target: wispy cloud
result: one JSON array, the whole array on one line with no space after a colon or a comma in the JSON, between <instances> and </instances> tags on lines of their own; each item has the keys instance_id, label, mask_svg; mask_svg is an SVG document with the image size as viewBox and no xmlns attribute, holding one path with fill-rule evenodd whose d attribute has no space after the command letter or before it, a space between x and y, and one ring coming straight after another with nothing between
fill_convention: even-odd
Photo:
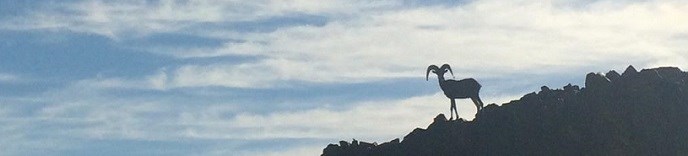
<instances>
[{"instance_id":1,"label":"wispy cloud","mask_svg":"<svg viewBox=\"0 0 688 156\"><path fill-rule=\"evenodd\" d=\"M448 101L441 92L435 94L396 100L378 100L359 102L343 107L334 107L330 108L325 105L304 110L274 111L266 114L262 113L241 112L241 104L232 103L206 104L202 107L184 107L192 103L176 103L168 101L169 99L139 98L120 98L107 95L107 91L91 85L74 85L71 89L49 93L47 97L51 104L40 109L36 118L50 123L54 122L63 124L76 125L72 127L60 127L72 137L98 139L115 139L119 138L141 140L166 140L178 138L193 139L249 139L304 138L318 138L325 139L347 137L353 137L370 140L379 140L390 139L406 133L410 127L422 127L432 122L428 119L448 108ZM472 119L475 109L469 100L459 101L459 115L466 119ZM489 97L484 101L501 103L513 99L519 95L511 95L499 97ZM358 124L343 124L355 121ZM194 106L204 102L199 101Z\"/></svg>"},{"instance_id":2,"label":"wispy cloud","mask_svg":"<svg viewBox=\"0 0 688 156\"><path fill-rule=\"evenodd\" d=\"M157 34L173 34L180 38L192 36L217 42L210 44L178 44L162 42L156 45L140 44L133 47L172 58L169 64L157 65L142 75L94 76L67 83L63 87L21 97L28 100L4 101L0 102L19 103L30 101L31 105L5 105L0 111L0 123L7 126L0 128L4 139L0 145L25 154L25 146L57 150L79 146L71 139L90 140L256 140L313 138L337 140L347 138L383 141L398 137L409 132L412 128L426 126L436 114L448 111L448 100L440 93L428 95L408 89L415 94L405 98L360 100L341 106L331 106L338 103L311 104L307 108L283 110L269 107L271 103L247 103L237 99L207 100L208 96L191 95L175 91L203 88L243 89L251 91L285 89L251 97L257 99L292 91L290 87L305 84L315 86L322 85L382 82L389 80L415 78L422 82L426 66L433 64L450 63L457 78L474 77L484 83L484 101L499 103L518 98L526 85L536 88L545 83L560 85L561 75L575 76L584 72L622 69L631 63L639 68L655 66L678 66L684 69L688 68L688 8L688 2L670 0L648 1L618 1L522 0L512 1L482 0L444 5L422 5L405 1L292 1L270 0L248 1L175 1L171 0L149 1L122 1L86 0L41 7L0 23L2 31L61 31L106 36L112 46L132 48L130 44ZM312 151L320 148L304 146L275 153L239 153L251 155L319 153ZM231 26L243 23L267 24L270 31L251 31ZM475 109L469 101L459 101L461 117L472 118ZM0 82L14 82L27 78L20 74L0 73ZM309 21L280 25L282 18L306 19L317 17L317 22ZM290 102L296 105L274 104L286 107L296 107L307 97L292 97ZM228 91L227 96L242 96L251 94ZM263 107L264 111L248 111L248 107ZM551 78L534 79L533 77L555 75ZM217 62L217 58L240 58ZM219 155L232 151L216 149ZM336 100L345 99L341 97L327 97ZM366 96L377 96L382 93L372 93Z\"/></svg>"},{"instance_id":3,"label":"wispy cloud","mask_svg":"<svg viewBox=\"0 0 688 156\"><path fill-rule=\"evenodd\" d=\"M189 1L162 0L156 1L140 1L130 0L114 2L99 0L86 0L54 6L50 9L36 11L27 17L20 17L3 26L7 28L14 29L42 29L65 30L97 34L115 38L123 36L134 36L153 33L182 31L188 27L205 23L226 23L259 20L268 18L296 13L311 14L350 14L362 8L385 5L385 2L347 1L335 1L313 2L307 1L289 2L274 0L263 0L246 2L233 0L227 1L214 0L204 1L193 0Z\"/></svg>"},{"instance_id":4,"label":"wispy cloud","mask_svg":"<svg viewBox=\"0 0 688 156\"><path fill-rule=\"evenodd\" d=\"M240 3L231 1L191 1L182 3L175 1L108 3L103 1L86 1L64 6L72 12L36 12L36 17L26 20L36 22L37 28L54 28L93 33L109 36L120 36L129 32L142 32L137 34L146 34L159 32L192 33L199 35L224 34L233 40L219 47L181 48L164 52L181 58L249 56L261 58L256 61L239 64L218 64L204 65L189 64L170 70L176 74L169 77L178 86L190 87L197 86L259 87L271 87L290 81L323 82L330 83L367 81L398 77L416 77L423 66L439 63L451 63L460 75L491 77L527 71L531 71L544 66L554 66L552 72L580 68L618 67L633 64L641 67L659 65L686 66L686 44L682 44L686 39L676 38L676 34L687 34L683 27L688 25L688 4L678 1L648 1L628 3L614 3L610 1L590 2L579 8L561 7L569 1L515 1L505 2L486 0L451 7L435 6L389 9L404 3L392 1L371 3L356 2L351 4L337 1L330 1L322 3L287 3L275 1ZM242 32L230 29L198 29L190 26L206 23L219 23L257 20L293 13L324 15L331 19L323 26L306 25L283 27L270 32ZM42 26L41 22L52 22L57 26Z\"/></svg>"},{"instance_id":5,"label":"wispy cloud","mask_svg":"<svg viewBox=\"0 0 688 156\"><path fill-rule=\"evenodd\" d=\"M0 82L9 82L18 81L20 79L19 76L11 74L4 73L0 73Z\"/></svg>"},{"instance_id":6,"label":"wispy cloud","mask_svg":"<svg viewBox=\"0 0 688 156\"><path fill-rule=\"evenodd\" d=\"M1 122L10 125L1 129L4 138L11 138L12 142L0 142L11 148L2 153L32 153L21 146L40 146L40 152L61 151L76 147L82 147L90 140L170 141L217 140L235 141L240 140L299 139L319 139L327 141L351 137L368 140L388 140L406 134L410 128L426 126L436 114L448 108L447 99L440 93L396 100L373 100L353 103L346 106L330 107L326 105L301 110L271 111L265 113L243 112L241 107L247 104L228 103L210 103L200 100L192 103L176 102L170 97L156 97L134 96L124 97L113 95L112 87L121 83L115 80L84 80L62 89L47 92L33 100L34 103L41 103L26 114L17 114L25 107L4 107L0 113ZM471 119L474 108L467 99L459 102L460 116ZM295 154L302 153L319 153L315 146L299 146L294 149L284 149L284 152ZM231 151L220 149L205 152L221 155ZM245 155L264 154L271 154L252 151L241 151ZM51 127L48 129L35 129L36 126ZM30 138L36 135L45 135L45 138ZM502 99L485 99L491 101L505 101ZM354 121L358 124L345 124ZM40 144L49 142L50 146ZM386 113L378 113L382 109ZM20 103L25 101L14 101ZM199 107L194 105L204 105Z\"/></svg>"},{"instance_id":7,"label":"wispy cloud","mask_svg":"<svg viewBox=\"0 0 688 156\"><path fill-rule=\"evenodd\" d=\"M266 59L239 65L216 64L204 66L188 66L181 69L201 68L194 75L214 75L206 78L192 78L198 82L189 84L245 87L249 84L261 84L272 86L270 82L282 82L292 80L335 83L339 82L368 81L382 78L419 76L425 65L449 62L459 74L468 76L491 77L508 75L514 73L560 71L585 69L594 70L610 67L619 68L631 64L642 67L661 65L686 66L686 48L685 39L677 39L674 35L687 33L679 26L687 26L688 12L684 11L688 4L679 2L640 2L621 5L604 1L594 2L583 8L574 9L558 7L553 2L543 1L504 2L492 1L479 1L458 7L429 7L396 11L372 11L371 15L335 21L322 26L305 26L282 28L273 32L245 34L241 38L245 42L230 42L217 49L204 49L175 54L182 57L255 56ZM250 71L247 67L258 67L253 69L262 69L271 76L244 78ZM543 67L556 68L547 71L535 70Z\"/></svg>"},{"instance_id":8,"label":"wispy cloud","mask_svg":"<svg viewBox=\"0 0 688 156\"><path fill-rule=\"evenodd\" d=\"M238 127L244 128L248 131L261 131L261 133L243 134L242 137L255 139L270 138L349 138L351 137L366 140L390 140L408 133L414 127L424 127L431 123L434 116L449 109L448 101L441 92L432 95L413 97L407 99L384 101L374 101L364 102L357 104L353 108L344 110L315 109L295 112L278 112L266 115L240 114L230 121L231 125ZM469 120L474 118L475 110L475 106L468 100L465 101L459 100L457 107L460 111L458 116ZM504 101L504 99L513 98L516 96L509 96L505 97L494 97L485 100L494 101ZM357 123L355 124L343 124L345 123Z\"/></svg>"}]
</instances>

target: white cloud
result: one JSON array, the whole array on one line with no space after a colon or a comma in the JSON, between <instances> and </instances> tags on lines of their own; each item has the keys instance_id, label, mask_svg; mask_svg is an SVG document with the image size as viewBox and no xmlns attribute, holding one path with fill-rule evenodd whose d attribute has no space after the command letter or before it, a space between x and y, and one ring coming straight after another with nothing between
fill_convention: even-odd
<instances>
[{"instance_id":1,"label":"white cloud","mask_svg":"<svg viewBox=\"0 0 688 156\"><path fill-rule=\"evenodd\" d=\"M214 115L209 115L202 112L187 114L181 117L181 123L193 125L198 128L191 129L184 134L189 137L206 138L263 139L284 138L353 138L370 141L387 141L404 135L414 128L419 127L424 128L431 123L433 118L440 113L448 114L449 106L449 101L441 92L432 95L396 100L363 102L356 104L352 108L343 110L336 110L325 108L317 108L301 111L275 112L267 114L259 114L243 113L229 119ZM474 118L475 107L470 100L457 100L457 107L460 117L470 120ZM501 103L514 96L496 97L482 99L488 102L496 102ZM199 128L201 127L214 127L212 128Z\"/></svg>"},{"instance_id":2,"label":"white cloud","mask_svg":"<svg viewBox=\"0 0 688 156\"><path fill-rule=\"evenodd\" d=\"M401 138L417 127L426 128L437 114L441 113L448 114L449 101L441 92L432 95L413 97L406 99L382 101L372 101L359 103L350 109L342 110L335 110L324 108L319 108L301 111L289 112L275 112L268 114L241 114L231 119L223 119L219 116L202 114L189 115L181 119L182 123L192 123L195 127L185 133L185 137L206 138L246 139L253 140L283 138L316 138L332 140L328 143L334 143L340 140L353 138L364 141L381 143L397 138ZM291 148L286 151L268 151L256 153L246 153L250 155L270 155L280 153L284 155L304 155L300 153L321 153L326 143L316 146L307 146ZM470 120L474 118L475 108L470 100L457 100L457 107L460 117ZM503 103L507 102L517 96L507 96L482 99L491 102Z\"/></svg>"},{"instance_id":3,"label":"white cloud","mask_svg":"<svg viewBox=\"0 0 688 156\"><path fill-rule=\"evenodd\" d=\"M165 51L160 53L176 56L180 59L245 56L257 58L242 62L191 63L162 68L150 75L137 78L113 78L101 76L76 82L63 90L51 91L34 100L46 103L31 119L13 119L0 130L8 139L0 142L2 146L24 141L27 146L42 147L40 143L24 136L23 131L29 130L35 121L49 125L75 125L55 128L57 135L85 139L175 140L192 139L247 139L252 140L286 138L322 138L335 140L353 138L369 141L386 141L405 135L415 127L426 127L438 113L448 114L449 100L440 93L405 99L356 103L342 110L324 106L305 110L258 113L243 112L240 104L230 102L213 104L200 108L181 105L170 100L141 97L119 97L103 93L104 88L152 89L162 91L186 87L219 86L246 88L267 88L294 85L290 82L331 83L352 83L400 78L417 77L421 82L426 67L430 64L451 63L457 78L474 77L480 80L504 77L504 84L513 84L519 75L556 75L572 71L605 71L611 69L622 69L630 63L640 68L656 66L678 66L687 70L688 61L688 3L681 1L643 1L637 2L595 1L576 8L566 7L570 1L521 0L517 1L482 0L459 6L430 6L418 8L388 9L401 4L397 1L293 1L271 0L249 1L170 1L151 2L130 0L113 2L94 0L64 5L54 9L38 10L29 15L3 22L1 28L16 30L63 30L107 36L114 39L123 39L156 33L183 33L215 38L230 38L234 40L219 47L200 47L186 51ZM308 25L281 27L269 32L243 32L218 28L195 30L197 25L239 22L252 22L296 14L318 15L327 17L328 23L320 26ZM323 146L257 154L262 155L293 153L296 155L318 153ZM475 109L469 100L458 100L461 117L472 119ZM485 103L500 102L518 98L520 94L500 97L483 95ZM19 81L18 75L0 74L0 82ZM485 84L486 88L499 89L505 89L507 85ZM45 139L52 145L63 145L62 140ZM4 117L15 110L0 110L0 116Z\"/></svg>"},{"instance_id":4,"label":"white cloud","mask_svg":"<svg viewBox=\"0 0 688 156\"><path fill-rule=\"evenodd\" d=\"M363 8L394 4L393 1L387 2L347 1L335 0L314 2L301 0L293 1L269 0L244 1L236 0L195 0L183 1L169 0L149 1L127 0L114 2L102 0L84 0L72 3L51 6L46 9L36 11L26 17L22 16L4 23L3 28L20 30L29 29L67 30L77 32L92 33L110 37L114 39L118 39L123 36L135 36L161 32L174 32L181 31L190 26L205 23L218 23L252 21L300 13L305 14L352 14Z\"/></svg>"},{"instance_id":5,"label":"white cloud","mask_svg":"<svg viewBox=\"0 0 688 156\"><path fill-rule=\"evenodd\" d=\"M73 87L95 89L119 88L130 89L143 89L162 90L166 90L174 87L170 87L170 81L168 77L169 74L164 67L153 74L139 78L128 78L108 77L101 75L97 75L95 78L79 80L80 81L75 82Z\"/></svg>"},{"instance_id":6,"label":"white cloud","mask_svg":"<svg viewBox=\"0 0 688 156\"><path fill-rule=\"evenodd\" d=\"M20 77L16 75L12 74L4 73L0 73L0 82L14 82L20 80Z\"/></svg>"},{"instance_id":7,"label":"white cloud","mask_svg":"<svg viewBox=\"0 0 688 156\"><path fill-rule=\"evenodd\" d=\"M613 1L580 2L580 7L569 7L575 2L554 0L548 1L527 0L513 1L480 0L457 6L430 6L405 9L399 1L366 2L362 1L289 2L276 0L243 2L233 1L167 1L153 2L131 1L113 3L104 1L83 1L65 7L76 15L52 11L36 11L34 15L20 23L20 28L53 29L66 29L77 32L87 32L118 38L130 32L141 35L159 32L172 32L234 39L221 47L205 47L161 52L182 58L230 56L253 56L261 59L242 63L189 64L176 68L171 68L164 81L159 81L154 86L159 89L163 86L169 87L222 86L248 88L278 87L287 82L298 81L321 83L348 83L404 77L421 77L427 64L451 63L460 77L473 77L486 78L506 76L516 73L552 74L562 71L619 68L631 64L641 68L658 65L688 67L687 55L688 38L675 37L688 34L684 28L688 25L688 3L681 1L627 1L620 3ZM245 32L229 29L195 29L187 26L242 21L257 21L295 13L326 16L329 22L323 26L312 26L308 25L281 27L271 32Z\"/></svg>"},{"instance_id":8,"label":"white cloud","mask_svg":"<svg viewBox=\"0 0 688 156\"><path fill-rule=\"evenodd\" d=\"M557 72L585 69L590 70L605 70L611 67L618 68L632 64L642 68L661 64L687 68L688 44L684 44L688 39L674 36L688 33L683 27L688 26L688 3L673 1L655 1L628 3L621 6L605 1L595 2L582 9L560 8L548 1L529 1L507 2L485 0L458 7L430 7L402 10L373 11L367 16L333 21L324 26L305 26L282 28L274 32L245 34L241 38L248 41L240 43L231 42L216 50L205 49L175 54L181 57L213 57L227 55L250 55L267 58L264 60L237 65L216 64L203 66L190 66L199 71L191 75L215 75L208 78L193 78L202 85L215 85L235 87L245 87L249 84L262 84L271 86L285 80L335 83L377 80L385 78L422 76L425 67L430 64L450 63L459 75L485 78L505 76L516 73L553 74ZM267 72L271 76L251 76L243 78L250 71L245 67L257 67Z\"/></svg>"},{"instance_id":9,"label":"white cloud","mask_svg":"<svg viewBox=\"0 0 688 156\"><path fill-rule=\"evenodd\" d=\"M318 155L322 154L322 150L324 146L320 144L316 144L318 145L307 145L289 149L276 151L260 151L241 153L241 152L237 155L254 156L297 156ZM224 152L216 155L225 155L231 152Z\"/></svg>"},{"instance_id":10,"label":"white cloud","mask_svg":"<svg viewBox=\"0 0 688 156\"><path fill-rule=\"evenodd\" d=\"M60 135L86 139L123 139L146 140L203 139L247 139L252 140L284 138L319 138L323 139L340 138L352 138L383 141L401 137L414 128L427 126L438 113L448 113L449 101L441 92L431 95L392 100L360 102L343 107L331 108L326 104L317 107L299 111L270 111L266 114L242 112L241 105L232 102L205 104L204 100L191 104L171 102L169 98L152 98L138 97L118 98L97 85L89 85L84 81L65 89L48 92L39 99L48 103L35 114L27 119L62 125L75 125L67 127L60 127ZM476 109L470 100L457 100L457 107L462 118L472 119ZM482 98L487 103L502 103L516 96ZM183 105L197 105L202 103L204 107L189 107Z\"/></svg>"},{"instance_id":11,"label":"white cloud","mask_svg":"<svg viewBox=\"0 0 688 156\"><path fill-rule=\"evenodd\" d=\"M74 144L67 139L59 138L52 136L41 137L40 139L35 139L35 137L27 133L27 131L35 131L38 129L45 128L35 124L35 123L44 122L40 120L24 119L16 119L4 117L0 122L3 125L0 129L0 133L3 139L0 140L0 145L3 149L0 154L5 155L22 155L36 153L48 153L51 151L67 149Z\"/></svg>"},{"instance_id":12,"label":"white cloud","mask_svg":"<svg viewBox=\"0 0 688 156\"><path fill-rule=\"evenodd\" d=\"M346 138L355 138L360 140L381 142L404 136L416 127L426 127L438 113L448 113L449 100L441 93L403 99L359 102L342 107L332 108L327 104L299 111L269 111L265 113L254 113L242 112L241 104L231 103L216 103L208 104L201 100L191 103L171 102L169 98L140 97L136 96L120 97L111 94L107 89L121 84L116 80L102 79L80 81L65 88L47 92L39 97L33 98L31 102L44 103L31 116L8 116L4 113L0 113L0 117L6 119L1 121L10 125L0 129L15 145L40 146L47 150L62 150L82 146L80 141L68 141L76 139L83 141L94 140L140 140L155 141L222 140L263 140L293 138L323 139L335 141ZM476 111L470 100L459 100L457 106L461 117L471 119ZM286 149L280 152L295 154L304 153L320 153L325 144L316 146L305 146ZM40 139L28 138L24 135L42 134L46 131L25 131L32 128L36 122L50 127L49 137ZM486 102L506 102L507 98L489 97L482 100ZM9 152L28 153L21 147L12 145ZM255 153L251 151L243 151L245 155L261 154L278 154L273 151L265 153ZM8 112L22 112L14 108L9 108ZM227 154L221 148L214 153ZM50 143L50 146L41 146L39 142ZM203 104L203 107L187 106ZM0 144L11 144L1 140Z\"/></svg>"},{"instance_id":13,"label":"white cloud","mask_svg":"<svg viewBox=\"0 0 688 156\"><path fill-rule=\"evenodd\" d=\"M223 148L204 150L210 155L225 155L229 153L241 155L270 155L279 154L288 155L317 154L329 143L351 138L378 143L402 137L416 127L425 128L438 113L448 114L449 100L440 92L434 94L400 99L364 101L337 107L324 103L317 107L301 110L280 111L268 110L263 113L242 112L244 104L238 104L231 101L224 103L207 103L202 98L190 103L174 101L167 97L114 96L108 89L119 84L107 79L80 81L65 88L47 92L39 97L33 98L31 102L43 103L32 116L9 117L0 112L1 123L11 125L0 129L7 141L0 141L0 144L7 145L9 149L0 153L7 154L22 154L31 153L24 146L38 146L41 150L54 151L77 149L92 140L106 141L111 140L140 141L168 141L179 142L213 140L235 141L241 140L306 139L318 139L306 145L267 151L255 151L247 150L229 151ZM459 115L464 118L473 119L475 108L469 99L457 100ZM503 103L517 98L521 95L511 96L482 96L486 103ZM30 138L25 135L46 134L45 138ZM47 126L51 129L34 130L33 126ZM6 110L10 112L22 112L11 108Z\"/></svg>"},{"instance_id":14,"label":"white cloud","mask_svg":"<svg viewBox=\"0 0 688 156\"><path fill-rule=\"evenodd\" d=\"M163 99L159 100L133 97L123 98L116 98L93 86L74 85L65 89L46 93L41 98L45 100L48 104L42 107L36 114L30 118L40 119L46 124L64 125L56 127L56 133L67 138L75 138L91 140L94 139L118 139L151 140L165 140L172 139L169 131L175 128L173 125L168 125L171 119L167 119L166 116L174 116L175 112L171 110L172 104L163 102ZM156 114L160 116L150 116Z\"/></svg>"}]
</instances>

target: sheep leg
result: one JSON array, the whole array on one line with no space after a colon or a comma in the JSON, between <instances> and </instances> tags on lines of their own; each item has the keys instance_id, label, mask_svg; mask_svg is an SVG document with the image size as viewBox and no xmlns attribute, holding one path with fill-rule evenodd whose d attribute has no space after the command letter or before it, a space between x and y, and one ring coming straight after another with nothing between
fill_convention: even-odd
<instances>
[{"instance_id":1,"label":"sheep leg","mask_svg":"<svg viewBox=\"0 0 688 156\"><path fill-rule=\"evenodd\" d=\"M456 114L456 118L458 121L459 117L459 111L456 110L456 103L454 103L454 114Z\"/></svg>"},{"instance_id":2,"label":"sheep leg","mask_svg":"<svg viewBox=\"0 0 688 156\"><path fill-rule=\"evenodd\" d=\"M451 116L450 120L453 120L454 110L456 110L455 98L454 100L452 97L451 101L450 112L450 116ZM458 112L457 114L457 120L458 118Z\"/></svg>"},{"instance_id":3,"label":"sheep leg","mask_svg":"<svg viewBox=\"0 0 688 156\"><path fill-rule=\"evenodd\" d=\"M484 108L484 104L479 96L480 95L476 95L476 98L479 103L480 109L478 110L482 110Z\"/></svg>"},{"instance_id":4,"label":"sheep leg","mask_svg":"<svg viewBox=\"0 0 688 156\"><path fill-rule=\"evenodd\" d=\"M480 111L481 109L481 105L478 100L478 99L473 97L473 98L470 99L474 102L474 106L475 105L477 110L476 113Z\"/></svg>"}]
</instances>

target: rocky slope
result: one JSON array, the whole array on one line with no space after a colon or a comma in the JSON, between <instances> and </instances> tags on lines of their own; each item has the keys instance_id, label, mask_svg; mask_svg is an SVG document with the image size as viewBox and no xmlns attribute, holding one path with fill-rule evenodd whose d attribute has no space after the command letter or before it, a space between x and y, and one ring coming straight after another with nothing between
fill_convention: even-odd
<instances>
[{"instance_id":1,"label":"rocky slope","mask_svg":"<svg viewBox=\"0 0 688 156\"><path fill-rule=\"evenodd\" d=\"M688 100L688 73L673 67L664 67L637 71L630 65L621 75L613 70L603 75L591 73L586 76L585 89L570 84L560 89L553 90L543 86L539 92L527 94L520 99L499 106L492 104L485 107L473 121L448 121L444 115L438 115L426 129L417 128L403 138L380 144L355 141L350 142L342 141L338 144L330 144L323 151L324 156L349 155L688 155Z\"/></svg>"}]
</instances>

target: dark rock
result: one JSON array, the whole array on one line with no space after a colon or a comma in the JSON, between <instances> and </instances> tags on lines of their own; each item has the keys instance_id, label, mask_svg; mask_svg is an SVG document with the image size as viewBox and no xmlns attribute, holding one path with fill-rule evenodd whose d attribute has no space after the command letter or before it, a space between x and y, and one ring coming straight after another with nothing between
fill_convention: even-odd
<instances>
[{"instance_id":1,"label":"dark rock","mask_svg":"<svg viewBox=\"0 0 688 156\"><path fill-rule=\"evenodd\" d=\"M542 86L540 92L537 94L546 94L550 92L552 90L550 88L546 86Z\"/></svg>"},{"instance_id":2,"label":"dark rock","mask_svg":"<svg viewBox=\"0 0 688 156\"><path fill-rule=\"evenodd\" d=\"M438 115L434 118L434 122L446 122L447 120L447 119L444 114L440 114Z\"/></svg>"},{"instance_id":3,"label":"dark rock","mask_svg":"<svg viewBox=\"0 0 688 156\"><path fill-rule=\"evenodd\" d=\"M400 141L397 137L397 139L395 139L391 141L390 142L390 143L395 144L400 143Z\"/></svg>"},{"instance_id":4,"label":"dark rock","mask_svg":"<svg viewBox=\"0 0 688 156\"><path fill-rule=\"evenodd\" d=\"M488 104L488 105L483 108L485 109L489 109L487 110L492 109L497 109L495 108L500 107L494 103L491 104Z\"/></svg>"},{"instance_id":5,"label":"dark rock","mask_svg":"<svg viewBox=\"0 0 688 156\"><path fill-rule=\"evenodd\" d=\"M580 87L576 85L573 85L569 83L569 84L563 87L564 91L568 93L576 93L580 91Z\"/></svg>"},{"instance_id":6,"label":"dark rock","mask_svg":"<svg viewBox=\"0 0 688 156\"><path fill-rule=\"evenodd\" d=\"M361 148L371 149L376 146L378 145L376 143L372 143L366 142L361 141L359 144L359 146L363 147Z\"/></svg>"},{"instance_id":7,"label":"dark rock","mask_svg":"<svg viewBox=\"0 0 688 156\"><path fill-rule=\"evenodd\" d=\"M674 82L679 83L684 83L686 79L686 73L682 72L679 68L673 67L659 67L661 68L647 69L641 70L641 74L644 78L651 79L662 79L662 80Z\"/></svg>"},{"instance_id":8,"label":"dark rock","mask_svg":"<svg viewBox=\"0 0 688 156\"><path fill-rule=\"evenodd\" d=\"M614 82L618 80L619 78L620 80L621 75L615 71L613 70L610 71L605 74L605 77L611 81L612 82Z\"/></svg>"},{"instance_id":9,"label":"dark rock","mask_svg":"<svg viewBox=\"0 0 688 156\"><path fill-rule=\"evenodd\" d=\"M323 151L323 153L328 153L332 154L337 153L341 153L341 152L343 149L339 146L335 144L329 144Z\"/></svg>"},{"instance_id":10,"label":"dark rock","mask_svg":"<svg viewBox=\"0 0 688 156\"><path fill-rule=\"evenodd\" d=\"M421 136L423 135L426 130L421 128L417 128L415 129L403 138L405 140L412 140L422 138Z\"/></svg>"},{"instance_id":11,"label":"dark rock","mask_svg":"<svg viewBox=\"0 0 688 156\"><path fill-rule=\"evenodd\" d=\"M586 75L585 86L586 88L593 89L601 89L605 90L609 87L610 83L610 81L605 77L599 74L594 73L590 73Z\"/></svg>"},{"instance_id":12,"label":"dark rock","mask_svg":"<svg viewBox=\"0 0 688 156\"><path fill-rule=\"evenodd\" d=\"M551 89L542 87L539 94L530 93L519 99L501 105L489 104L477 114L473 121L448 121L443 114L437 115L427 129L416 128L401 140L397 139L378 145L360 141L355 145L342 141L340 145L330 144L323 150L323 155L470 155L688 155L688 121L688 86L688 74L674 67L666 67L637 71L631 65L619 78L612 78L614 74L607 73L606 77L594 73L586 75L586 88L582 89L575 85L568 84L561 89Z\"/></svg>"},{"instance_id":13,"label":"dark rock","mask_svg":"<svg viewBox=\"0 0 688 156\"><path fill-rule=\"evenodd\" d=\"M630 77L635 75L639 72L631 65L630 64L622 74L622 77Z\"/></svg>"},{"instance_id":14,"label":"dark rock","mask_svg":"<svg viewBox=\"0 0 688 156\"><path fill-rule=\"evenodd\" d=\"M341 147L348 147L350 144L348 142L344 141L340 141L339 144Z\"/></svg>"}]
</instances>

